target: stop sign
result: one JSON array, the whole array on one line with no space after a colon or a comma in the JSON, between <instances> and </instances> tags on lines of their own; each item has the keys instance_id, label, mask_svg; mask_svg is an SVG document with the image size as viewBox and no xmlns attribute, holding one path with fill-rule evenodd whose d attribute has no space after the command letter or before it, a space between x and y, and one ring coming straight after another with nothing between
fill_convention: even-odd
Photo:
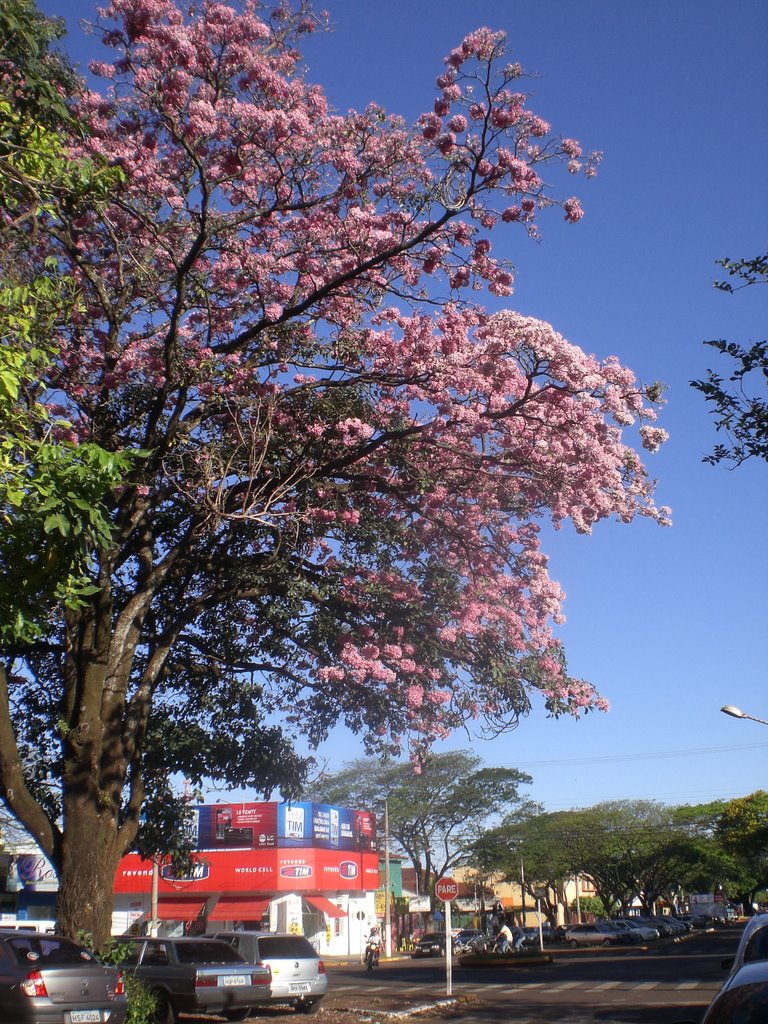
<instances>
[{"instance_id":1,"label":"stop sign","mask_svg":"<svg viewBox=\"0 0 768 1024\"><path fill-rule=\"evenodd\" d=\"M444 877L437 881L435 888L435 893L437 897L446 902L450 902L458 896L458 884L452 877Z\"/></svg>"}]
</instances>

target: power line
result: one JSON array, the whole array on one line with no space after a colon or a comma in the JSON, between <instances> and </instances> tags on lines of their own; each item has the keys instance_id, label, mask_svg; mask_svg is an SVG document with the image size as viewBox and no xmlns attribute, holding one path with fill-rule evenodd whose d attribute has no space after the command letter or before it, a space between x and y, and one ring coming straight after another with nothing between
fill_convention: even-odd
<instances>
[{"instance_id":1,"label":"power line","mask_svg":"<svg viewBox=\"0 0 768 1024\"><path fill-rule=\"evenodd\" d=\"M605 763L612 763L661 759L674 757L722 753L764 748L768 747L768 743L756 743L717 747L692 748L678 750L641 753L634 753L593 757L569 758L541 761L529 761L517 762L517 768L540 768Z\"/></svg>"}]
</instances>

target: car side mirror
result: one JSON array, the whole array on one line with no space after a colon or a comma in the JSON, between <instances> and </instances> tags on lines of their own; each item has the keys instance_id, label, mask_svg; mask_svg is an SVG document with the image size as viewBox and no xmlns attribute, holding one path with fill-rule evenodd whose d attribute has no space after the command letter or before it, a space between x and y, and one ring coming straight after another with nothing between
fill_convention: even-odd
<instances>
[{"instance_id":1,"label":"car side mirror","mask_svg":"<svg viewBox=\"0 0 768 1024\"><path fill-rule=\"evenodd\" d=\"M721 967L726 970L731 968L733 965L736 957L732 957L728 957L721 960Z\"/></svg>"}]
</instances>

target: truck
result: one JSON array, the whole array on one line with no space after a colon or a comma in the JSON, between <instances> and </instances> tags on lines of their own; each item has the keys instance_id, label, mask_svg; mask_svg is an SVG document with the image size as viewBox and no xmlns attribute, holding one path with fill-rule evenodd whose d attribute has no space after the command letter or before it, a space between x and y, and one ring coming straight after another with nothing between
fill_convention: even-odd
<instances>
[{"instance_id":1,"label":"truck","mask_svg":"<svg viewBox=\"0 0 768 1024\"><path fill-rule=\"evenodd\" d=\"M727 909L723 893L698 893L689 895L689 906L692 922L700 921L725 922L727 918Z\"/></svg>"}]
</instances>

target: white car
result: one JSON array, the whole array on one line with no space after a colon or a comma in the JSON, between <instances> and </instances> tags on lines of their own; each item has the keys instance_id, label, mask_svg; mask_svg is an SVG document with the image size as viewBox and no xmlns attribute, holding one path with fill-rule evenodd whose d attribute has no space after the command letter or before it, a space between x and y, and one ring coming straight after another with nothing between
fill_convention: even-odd
<instances>
[{"instance_id":1,"label":"white car","mask_svg":"<svg viewBox=\"0 0 768 1024\"><path fill-rule=\"evenodd\" d=\"M623 922L628 926L639 934L642 941L652 941L658 939L660 934L657 928L649 924L630 917L628 918L621 918L616 920Z\"/></svg>"},{"instance_id":2,"label":"white car","mask_svg":"<svg viewBox=\"0 0 768 1024\"><path fill-rule=\"evenodd\" d=\"M297 1013L314 1013L328 988L328 981L324 964L311 944L304 936L289 933L234 931L211 932L211 936L227 942L253 963L262 963L271 969L272 978L269 1004L290 1004Z\"/></svg>"}]
</instances>

